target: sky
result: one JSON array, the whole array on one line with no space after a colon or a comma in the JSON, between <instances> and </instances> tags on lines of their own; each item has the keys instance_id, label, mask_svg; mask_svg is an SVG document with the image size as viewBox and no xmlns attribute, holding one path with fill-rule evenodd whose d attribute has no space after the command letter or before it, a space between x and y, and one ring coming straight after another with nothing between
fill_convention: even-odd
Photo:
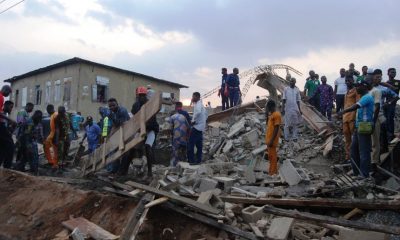
<instances>
[{"instance_id":1,"label":"sky","mask_svg":"<svg viewBox=\"0 0 400 240\"><path fill-rule=\"evenodd\" d=\"M400 68L400 0L289 0L283 1L273 0L77 0L26 0L0 15L0 80L2 80L74 57L78 57L126 69L190 86L181 90L181 99L187 100L195 90L203 94L219 85L221 80L220 68L227 67L230 73L235 66L242 72L264 64L286 64L302 72L304 76L296 76L299 88L303 90L305 79L311 69L327 77L330 84L338 77L340 68L348 68L349 63L353 62L358 70L364 65L374 68L380 68L385 72L390 67ZM252 85L245 101L249 101L259 96L267 95L267 91ZM5 0L0 5L1 12L21 0ZM211 101L213 107L221 103L215 95L204 101ZM247 79L242 78L241 83L243 87Z\"/></svg>"}]
</instances>

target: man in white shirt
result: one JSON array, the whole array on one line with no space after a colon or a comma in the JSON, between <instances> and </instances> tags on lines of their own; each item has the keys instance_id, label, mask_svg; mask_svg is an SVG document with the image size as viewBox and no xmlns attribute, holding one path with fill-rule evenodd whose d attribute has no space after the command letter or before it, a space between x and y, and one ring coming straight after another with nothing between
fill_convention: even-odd
<instances>
[{"instance_id":1,"label":"man in white shirt","mask_svg":"<svg viewBox=\"0 0 400 240\"><path fill-rule=\"evenodd\" d=\"M295 86L296 82L295 78L290 79L290 86L284 89L282 100L283 99L282 111L282 115L284 115L284 136L286 141L292 140L297 141L298 126L301 121L302 116L301 115L302 113L300 107L300 93L299 89ZM292 128L292 134L290 134L290 128Z\"/></svg>"},{"instance_id":2,"label":"man in white shirt","mask_svg":"<svg viewBox=\"0 0 400 240\"><path fill-rule=\"evenodd\" d=\"M201 163L202 159L203 135L206 125L207 114L202 102L200 99L200 92L194 92L192 96L192 102L194 106L193 111L193 118L191 123L192 127L190 133L188 144L188 148L187 152L188 156L188 161L190 165L197 165ZM194 149L195 145L197 150L196 155L196 160L194 154Z\"/></svg>"},{"instance_id":3,"label":"man in white shirt","mask_svg":"<svg viewBox=\"0 0 400 240\"><path fill-rule=\"evenodd\" d=\"M336 101L336 112L340 112L340 111L344 110L344 101L345 95L347 92L347 86L345 80L345 78L346 72L344 68L341 68L340 71L340 77L335 80L334 83L335 87L334 89L334 93Z\"/></svg>"}]
</instances>

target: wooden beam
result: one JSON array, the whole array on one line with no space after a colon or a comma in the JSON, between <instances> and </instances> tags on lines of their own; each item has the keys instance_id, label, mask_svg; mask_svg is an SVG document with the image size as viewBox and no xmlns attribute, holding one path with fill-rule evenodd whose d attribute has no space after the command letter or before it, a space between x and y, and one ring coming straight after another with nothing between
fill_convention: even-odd
<instances>
[{"instance_id":1,"label":"wooden beam","mask_svg":"<svg viewBox=\"0 0 400 240\"><path fill-rule=\"evenodd\" d=\"M154 200L146 204L145 207L146 209L166 202L170 199L167 197L161 197L159 198Z\"/></svg>"},{"instance_id":2,"label":"wooden beam","mask_svg":"<svg viewBox=\"0 0 400 240\"><path fill-rule=\"evenodd\" d=\"M110 240L119 239L119 236L117 236L105 230L99 226L93 223L82 217L77 217L79 218L73 218L69 220L62 222L62 225L72 231L76 228L78 228L84 235L92 237L93 239L100 240Z\"/></svg>"},{"instance_id":3,"label":"wooden beam","mask_svg":"<svg viewBox=\"0 0 400 240\"><path fill-rule=\"evenodd\" d=\"M221 199L226 202L237 203L251 204L258 205L263 205L268 204L276 206L287 206L308 207L331 208L351 209L355 208L364 209L372 209L376 210L380 209L393 210L400 210L400 200L379 200L357 199L331 199L327 198L321 199L289 199L267 198L252 198L229 196L220 196Z\"/></svg>"},{"instance_id":4,"label":"wooden beam","mask_svg":"<svg viewBox=\"0 0 400 240\"><path fill-rule=\"evenodd\" d=\"M107 164L114 161L120 157L138 144L142 142L144 139L140 132L142 126L143 128L143 118L146 122L152 117L158 113L161 107L161 94L157 93L140 109L141 110L110 135L105 143L95 150L94 156L100 156L104 155L100 152L105 152L105 162L104 158L96 157L95 162L96 166L85 166L84 170L86 175L94 171L91 169L101 169ZM138 131L140 133L137 135Z\"/></svg>"},{"instance_id":5,"label":"wooden beam","mask_svg":"<svg viewBox=\"0 0 400 240\"><path fill-rule=\"evenodd\" d=\"M135 188L141 189L155 194L167 197L171 199L185 204L193 207L200 210L213 214L219 214L220 211L216 209L188 198L187 198L180 196L175 195L172 193L154 188L149 186L134 182L130 181L127 181L126 184L131 186Z\"/></svg>"},{"instance_id":6,"label":"wooden beam","mask_svg":"<svg viewBox=\"0 0 400 240\"><path fill-rule=\"evenodd\" d=\"M282 216L299 219L314 223L314 224L319 225L325 223L337 225L347 227L366 230L400 235L400 227L391 226L364 222L357 221L353 221L326 216L309 213L304 212L300 212L296 210L285 210L277 208L270 206L264 206L264 212L279 216Z\"/></svg>"}]
</instances>

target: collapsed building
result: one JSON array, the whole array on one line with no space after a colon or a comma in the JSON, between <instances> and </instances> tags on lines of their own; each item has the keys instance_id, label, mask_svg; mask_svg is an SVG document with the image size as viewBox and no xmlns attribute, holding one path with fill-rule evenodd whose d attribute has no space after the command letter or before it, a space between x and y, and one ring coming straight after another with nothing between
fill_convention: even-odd
<instances>
[{"instance_id":1,"label":"collapsed building","mask_svg":"<svg viewBox=\"0 0 400 240\"><path fill-rule=\"evenodd\" d=\"M181 161L176 168L169 167L168 159L155 167L156 177L151 183L143 183L134 174L135 160L129 176L112 179L102 176L102 168L143 141L145 121L157 114L160 119L167 117L168 102L156 95L128 122L99 147L92 158L83 157L80 164L63 177L35 177L12 171L2 170L0 177L0 197L3 203L0 207L0 237L6 239L123 239L344 239L397 239L400 234L400 193L398 162L395 161L400 151L398 142L392 143L388 153L382 154L382 162L376 183L354 179L349 175L350 165L343 162L343 142L339 125L329 122L307 103L301 103L305 123L300 129L301 139L297 142L285 142L279 149L279 175L273 178L267 174L268 162L265 158L265 99L213 114L208 117L208 127L204 139L204 152L206 161L202 165L193 166ZM245 73L249 83L258 85L268 90L271 98L277 99L287 82L274 71L274 66L262 66ZM169 152L169 125L164 123L159 138L158 150ZM140 161L135 165L142 166Z\"/></svg>"}]
</instances>

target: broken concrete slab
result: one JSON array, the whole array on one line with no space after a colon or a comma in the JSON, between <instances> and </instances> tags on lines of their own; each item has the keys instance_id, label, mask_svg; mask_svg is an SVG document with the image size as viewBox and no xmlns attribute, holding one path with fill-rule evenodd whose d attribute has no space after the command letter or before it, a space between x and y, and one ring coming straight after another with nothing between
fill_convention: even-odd
<instances>
[{"instance_id":1,"label":"broken concrete slab","mask_svg":"<svg viewBox=\"0 0 400 240\"><path fill-rule=\"evenodd\" d=\"M234 184L236 180L232 178L226 177L214 177L212 178L222 185L222 190L223 188L224 192L229 193L231 188Z\"/></svg>"},{"instance_id":2,"label":"broken concrete slab","mask_svg":"<svg viewBox=\"0 0 400 240\"><path fill-rule=\"evenodd\" d=\"M273 219L269 228L267 232L267 237L271 239L278 240L286 240L291 230L291 228L294 222L294 218L283 217L279 217Z\"/></svg>"},{"instance_id":3,"label":"broken concrete slab","mask_svg":"<svg viewBox=\"0 0 400 240\"><path fill-rule=\"evenodd\" d=\"M197 202L208 205L212 207L220 209L224 208L225 204L224 203L217 195L219 195L220 191L210 190L209 191L201 192L197 200Z\"/></svg>"},{"instance_id":4,"label":"broken concrete slab","mask_svg":"<svg viewBox=\"0 0 400 240\"><path fill-rule=\"evenodd\" d=\"M292 185L297 185L302 179L300 175L289 159L282 162L284 163L280 166L279 171L280 176L282 177L284 181L286 181L289 185L294 186Z\"/></svg>"},{"instance_id":5,"label":"broken concrete slab","mask_svg":"<svg viewBox=\"0 0 400 240\"><path fill-rule=\"evenodd\" d=\"M369 231L356 230L344 228L339 231L339 239L342 240L353 240L357 239L368 240L387 240L389 239L389 235L384 233Z\"/></svg>"},{"instance_id":6,"label":"broken concrete slab","mask_svg":"<svg viewBox=\"0 0 400 240\"><path fill-rule=\"evenodd\" d=\"M259 135L257 130L255 129L254 129L249 132L243 135L242 134L243 145L246 147L250 147L252 148L258 145L259 141Z\"/></svg>"},{"instance_id":7,"label":"broken concrete slab","mask_svg":"<svg viewBox=\"0 0 400 240\"><path fill-rule=\"evenodd\" d=\"M250 153L254 156L255 156L262 153L266 153L265 152L267 149L267 144L266 146L265 144L255 149Z\"/></svg>"},{"instance_id":8,"label":"broken concrete slab","mask_svg":"<svg viewBox=\"0 0 400 240\"><path fill-rule=\"evenodd\" d=\"M228 138L230 138L237 134L241 131L245 129L245 123L244 119L241 119L241 120L233 125L232 126L230 129L229 133L227 135Z\"/></svg>"},{"instance_id":9,"label":"broken concrete slab","mask_svg":"<svg viewBox=\"0 0 400 240\"><path fill-rule=\"evenodd\" d=\"M197 188L198 192L205 192L209 190L212 190L216 188L218 183L216 180L208 178L202 178L200 181L199 187Z\"/></svg>"},{"instance_id":10,"label":"broken concrete slab","mask_svg":"<svg viewBox=\"0 0 400 240\"><path fill-rule=\"evenodd\" d=\"M259 207L252 205L248 207L243 209L242 210L242 218L248 223L255 223L262 218L265 214L263 211L264 207Z\"/></svg>"},{"instance_id":11,"label":"broken concrete slab","mask_svg":"<svg viewBox=\"0 0 400 240\"><path fill-rule=\"evenodd\" d=\"M225 153L229 152L232 148L233 146L233 142L232 140L228 140L223 148L222 152L223 151Z\"/></svg>"}]
</instances>

